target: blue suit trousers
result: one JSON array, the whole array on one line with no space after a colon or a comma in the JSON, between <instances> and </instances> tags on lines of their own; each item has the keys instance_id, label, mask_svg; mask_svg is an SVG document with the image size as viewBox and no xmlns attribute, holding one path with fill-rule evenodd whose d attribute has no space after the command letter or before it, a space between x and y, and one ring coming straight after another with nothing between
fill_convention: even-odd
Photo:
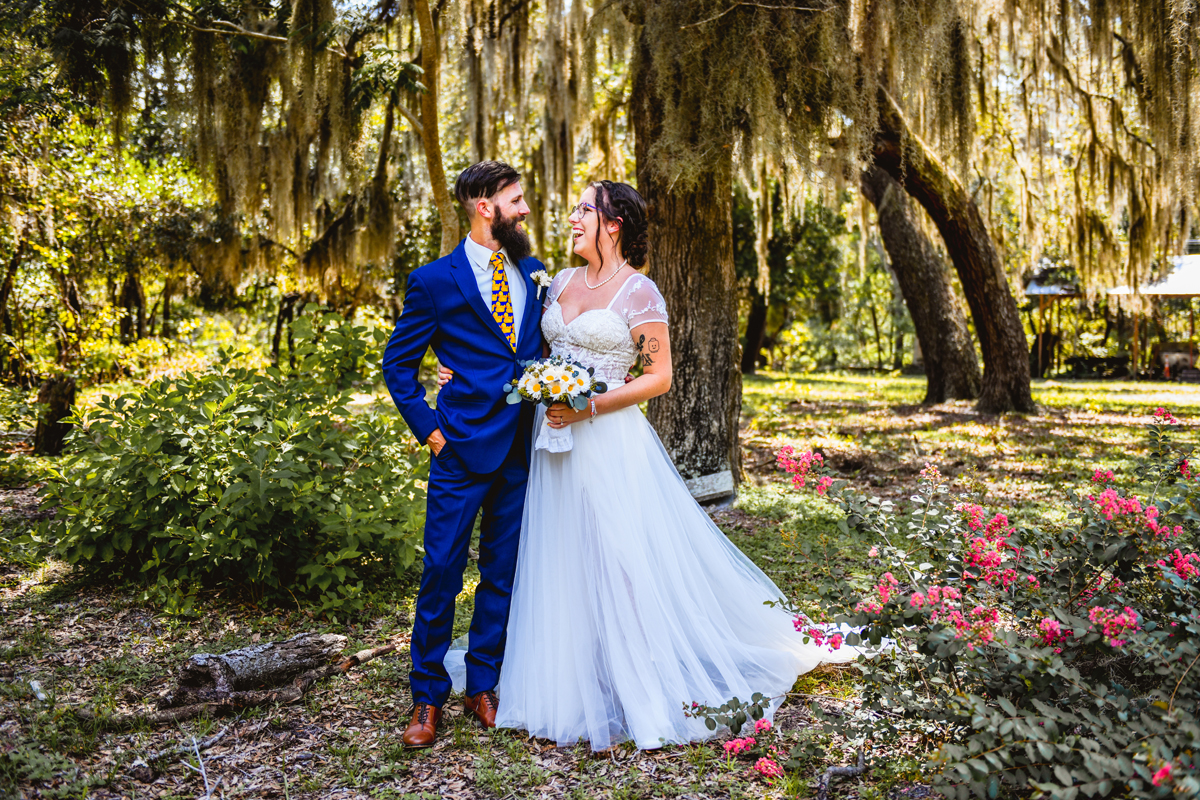
<instances>
[{"instance_id":1,"label":"blue suit trousers","mask_svg":"<svg viewBox=\"0 0 1200 800\"><path fill-rule=\"evenodd\" d=\"M412 669L410 683L414 703L427 703L440 708L451 693L451 682L443 664L451 640L456 600L462 589L470 539L476 518L481 511L479 558L480 583L475 591L475 606L469 633L469 647L466 659L466 695L495 688L503 655L528 475L528 437L516 435L510 453L495 471L484 474L470 472L448 446L431 461L424 542L425 554L411 642Z\"/></svg>"}]
</instances>

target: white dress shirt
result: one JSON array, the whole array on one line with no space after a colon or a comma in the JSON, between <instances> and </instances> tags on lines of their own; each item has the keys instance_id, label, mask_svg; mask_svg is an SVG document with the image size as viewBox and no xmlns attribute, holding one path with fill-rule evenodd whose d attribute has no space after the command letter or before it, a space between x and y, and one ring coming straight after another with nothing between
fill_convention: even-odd
<instances>
[{"instance_id":1,"label":"white dress shirt","mask_svg":"<svg viewBox=\"0 0 1200 800\"><path fill-rule=\"evenodd\" d=\"M490 264L494 251L478 243L468 234L465 238L465 251L475 276L478 288L486 308L491 309L492 303L492 268ZM527 294L525 277L502 248L499 252L504 256L506 276L508 280L515 330L519 336Z\"/></svg>"}]
</instances>

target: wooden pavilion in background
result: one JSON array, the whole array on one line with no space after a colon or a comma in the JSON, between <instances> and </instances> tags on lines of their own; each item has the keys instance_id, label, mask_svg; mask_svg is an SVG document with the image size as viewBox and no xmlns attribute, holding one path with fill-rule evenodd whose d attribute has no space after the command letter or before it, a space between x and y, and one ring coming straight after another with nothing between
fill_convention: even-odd
<instances>
[{"instance_id":1,"label":"wooden pavilion in background","mask_svg":"<svg viewBox=\"0 0 1200 800\"><path fill-rule=\"evenodd\" d=\"M1036 376L1041 377L1045 375L1045 370L1057 363L1062 341L1060 302L1064 299L1076 298L1081 296L1080 288L1072 270L1055 267L1049 267L1041 269L1027 283L1023 292L1028 298L1036 297L1038 301L1038 328L1036 342L1036 359L1033 365L1036 369ZM1050 332L1058 337L1052 342L1053 352L1049 363L1043 364L1045 349L1045 336L1047 332L1047 308L1051 309L1051 325L1058 328L1057 334Z\"/></svg>"},{"instance_id":2,"label":"wooden pavilion in background","mask_svg":"<svg viewBox=\"0 0 1200 800\"><path fill-rule=\"evenodd\" d=\"M1200 296L1200 253L1192 252L1193 248L1189 242L1189 255L1171 257L1172 266L1170 272L1161 278L1134 289L1124 286L1109 290L1107 294L1117 296L1132 296L1190 298ZM1142 330L1139 325L1139 313L1135 308L1131 313L1133 333L1131 347L1131 377L1137 376L1143 351L1140 343ZM1195 315L1193 310L1189 307L1189 357L1191 364L1195 363L1195 349L1193 343L1195 336ZM1147 336L1147 349L1150 341Z\"/></svg>"}]
</instances>

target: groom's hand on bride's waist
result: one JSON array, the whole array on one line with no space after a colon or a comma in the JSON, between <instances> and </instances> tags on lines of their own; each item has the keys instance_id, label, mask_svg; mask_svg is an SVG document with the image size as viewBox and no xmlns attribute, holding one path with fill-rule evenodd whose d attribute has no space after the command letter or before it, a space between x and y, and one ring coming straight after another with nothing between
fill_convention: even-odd
<instances>
[{"instance_id":1,"label":"groom's hand on bride's waist","mask_svg":"<svg viewBox=\"0 0 1200 800\"><path fill-rule=\"evenodd\" d=\"M454 376L454 372L448 368L439 363L437 369L437 379L438 387L441 388L451 381ZM631 373L627 373L624 379L624 383L628 383L635 379Z\"/></svg>"},{"instance_id":2,"label":"groom's hand on bride's waist","mask_svg":"<svg viewBox=\"0 0 1200 800\"><path fill-rule=\"evenodd\" d=\"M447 442L439 429L435 429L429 436L426 441L430 448L434 456L438 456Z\"/></svg>"}]
</instances>

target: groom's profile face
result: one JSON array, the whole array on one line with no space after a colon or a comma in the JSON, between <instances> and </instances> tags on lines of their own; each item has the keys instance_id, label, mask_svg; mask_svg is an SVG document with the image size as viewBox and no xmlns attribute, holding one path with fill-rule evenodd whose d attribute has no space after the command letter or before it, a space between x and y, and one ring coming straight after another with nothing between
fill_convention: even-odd
<instances>
[{"instance_id":1,"label":"groom's profile face","mask_svg":"<svg viewBox=\"0 0 1200 800\"><path fill-rule=\"evenodd\" d=\"M530 208L525 201L520 181L516 181L498 192L486 202L490 205L491 215L491 223L493 227L505 219L516 218L516 222L520 223L530 212Z\"/></svg>"},{"instance_id":2,"label":"groom's profile face","mask_svg":"<svg viewBox=\"0 0 1200 800\"><path fill-rule=\"evenodd\" d=\"M531 255L532 245L526 232L521 224L522 220L529 214L530 210L524 199L522 189L518 181L498 192L488 202L491 207L490 227L492 236L506 251L511 259L518 262Z\"/></svg>"}]
</instances>

